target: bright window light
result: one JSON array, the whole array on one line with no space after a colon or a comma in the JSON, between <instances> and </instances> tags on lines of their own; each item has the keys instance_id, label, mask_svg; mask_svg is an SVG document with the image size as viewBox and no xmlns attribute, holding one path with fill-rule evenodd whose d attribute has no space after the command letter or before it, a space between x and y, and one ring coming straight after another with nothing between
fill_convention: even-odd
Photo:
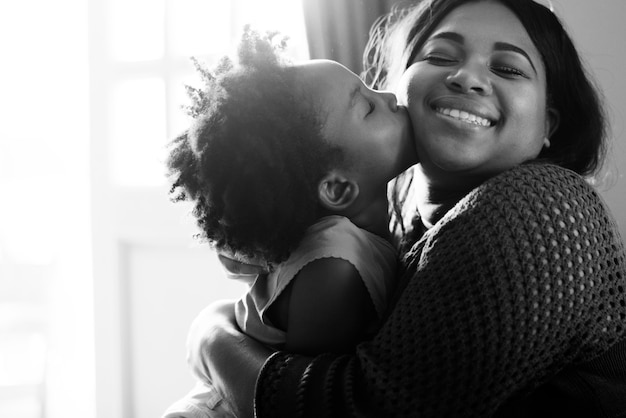
<instances>
[{"instance_id":1,"label":"bright window light","mask_svg":"<svg viewBox=\"0 0 626 418\"><path fill-rule=\"evenodd\" d=\"M110 98L108 102L109 118L105 125L109 127L109 169L111 182L117 186L160 186L166 182L164 161L167 150L165 145L188 126L189 121L181 107L190 103L185 93L184 85L198 85L199 79L189 59L193 56L210 65L223 56L233 51L243 31L244 25L249 24L260 30L276 30L289 38L287 53L292 60L296 61L309 58L301 2L292 0L114 0L107 3L107 32L111 50L109 68Z\"/></svg>"},{"instance_id":2,"label":"bright window light","mask_svg":"<svg viewBox=\"0 0 626 418\"><path fill-rule=\"evenodd\" d=\"M115 184L127 186L149 186L161 184L165 175L164 156L166 142L165 85L162 79L154 77L126 81L117 85L112 92L111 109L111 125L112 173Z\"/></svg>"},{"instance_id":3,"label":"bright window light","mask_svg":"<svg viewBox=\"0 0 626 418\"><path fill-rule=\"evenodd\" d=\"M229 1L217 0L210 1L204 0L170 0L168 4L167 18L171 27L168 36L172 53L186 57L210 53L220 55L227 53L231 42L223 42L230 38L232 16L231 12L232 8Z\"/></svg>"},{"instance_id":4,"label":"bright window light","mask_svg":"<svg viewBox=\"0 0 626 418\"><path fill-rule=\"evenodd\" d=\"M165 12L163 0L111 0L107 3L109 12L108 21L112 29L109 38L110 52L114 60L125 61L143 61L163 58L164 50L164 20Z\"/></svg>"},{"instance_id":5,"label":"bright window light","mask_svg":"<svg viewBox=\"0 0 626 418\"><path fill-rule=\"evenodd\" d=\"M27 0L16 2L0 2L0 48L4 55L0 85L0 113L4 116L0 125L0 267L0 417L28 418L43 416L50 418L95 418L94 362L90 248L89 195L89 149L87 3L83 0Z\"/></svg>"},{"instance_id":6,"label":"bright window light","mask_svg":"<svg viewBox=\"0 0 626 418\"><path fill-rule=\"evenodd\" d=\"M262 1L248 0L237 3L236 15L238 16L238 23L240 27L246 24L251 24L260 29L267 30L277 30L289 37L289 46L288 53L295 59L300 60L307 59L309 56L301 2L290 0L268 0Z\"/></svg>"}]
</instances>

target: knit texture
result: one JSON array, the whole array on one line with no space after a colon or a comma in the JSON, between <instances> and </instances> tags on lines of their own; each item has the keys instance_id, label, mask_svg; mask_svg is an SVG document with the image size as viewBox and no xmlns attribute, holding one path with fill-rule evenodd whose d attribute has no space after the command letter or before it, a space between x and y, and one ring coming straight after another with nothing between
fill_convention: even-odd
<instances>
[{"instance_id":1,"label":"knit texture","mask_svg":"<svg viewBox=\"0 0 626 418\"><path fill-rule=\"evenodd\" d=\"M289 364L284 364L286 353L278 353L269 359L257 381L256 406L258 418L339 416L406 417L493 417L499 409L555 380L584 369L588 362L600 358L613 347L621 347L622 354L612 356L611 368L625 370L624 344L616 344L625 338L626 310L626 256L618 230L601 197L577 174L559 167L545 164L524 164L497 176L472 191L415 243L405 257L406 274L394 308L374 339L359 345L352 357L318 359L310 368L310 358L289 355ZM580 403L596 404L593 387L585 394L577 393Z\"/></svg>"}]
</instances>

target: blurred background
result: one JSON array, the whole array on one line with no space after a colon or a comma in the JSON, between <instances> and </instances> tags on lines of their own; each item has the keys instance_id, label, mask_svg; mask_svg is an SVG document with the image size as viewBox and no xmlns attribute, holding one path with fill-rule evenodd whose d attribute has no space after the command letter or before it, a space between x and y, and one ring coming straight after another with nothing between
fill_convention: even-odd
<instances>
[{"instance_id":1,"label":"blurred background","mask_svg":"<svg viewBox=\"0 0 626 418\"><path fill-rule=\"evenodd\" d=\"M195 228L185 205L169 203L163 165L166 144L189 123L180 107L186 103L184 85L199 83L188 57L195 56L209 64L232 50L246 22L289 35L292 59L329 58L338 60L356 72L361 71L360 60L370 24L393 5L394 0L55 0L25 0L0 3L0 258L0 418L154 418L190 388L193 381L185 362L185 336L191 320L205 306L216 299L237 297L244 289L222 278L213 253L193 240ZM626 237L626 137L623 126L626 113L626 28L626 3L622 0L554 0L555 12L563 19L605 95L612 124L613 148L610 179L601 191Z\"/></svg>"}]
</instances>

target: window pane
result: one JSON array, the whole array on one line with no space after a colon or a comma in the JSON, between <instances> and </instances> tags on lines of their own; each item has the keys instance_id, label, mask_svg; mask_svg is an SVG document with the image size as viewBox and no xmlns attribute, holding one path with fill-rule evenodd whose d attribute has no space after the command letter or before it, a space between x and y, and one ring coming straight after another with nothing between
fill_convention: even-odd
<instances>
[{"instance_id":1,"label":"window pane","mask_svg":"<svg viewBox=\"0 0 626 418\"><path fill-rule=\"evenodd\" d=\"M231 23L231 2L222 0L169 0L167 17L170 28L169 37L170 47L173 54L181 56L188 56L206 54L224 55L230 46L229 38Z\"/></svg>"},{"instance_id":2,"label":"window pane","mask_svg":"<svg viewBox=\"0 0 626 418\"><path fill-rule=\"evenodd\" d=\"M221 56L229 52L238 40L244 25L251 24L262 30L277 30L290 37L289 54L295 59L308 59L308 53L301 2L297 0L168 0L167 16L169 27L168 36L172 53L179 56L202 55Z\"/></svg>"},{"instance_id":3,"label":"window pane","mask_svg":"<svg viewBox=\"0 0 626 418\"><path fill-rule=\"evenodd\" d=\"M109 7L109 19L107 27L110 32L109 42L113 59L123 61L138 61L158 59L164 55L164 0L111 0L106 3Z\"/></svg>"},{"instance_id":4,"label":"window pane","mask_svg":"<svg viewBox=\"0 0 626 418\"><path fill-rule=\"evenodd\" d=\"M308 59L309 56L305 30L302 5L300 0L267 0L263 1L249 0L237 0L235 15L237 16L236 29L235 33L239 36L243 26L247 24L251 24L263 30L278 30L283 34L289 36L288 50L287 51L292 58L297 60Z\"/></svg>"},{"instance_id":5,"label":"window pane","mask_svg":"<svg viewBox=\"0 0 626 418\"><path fill-rule=\"evenodd\" d=\"M128 186L146 186L163 184L165 174L164 159L166 140L165 86L162 79L154 77L129 81L119 84L113 91L111 103L111 170L114 184Z\"/></svg>"}]
</instances>

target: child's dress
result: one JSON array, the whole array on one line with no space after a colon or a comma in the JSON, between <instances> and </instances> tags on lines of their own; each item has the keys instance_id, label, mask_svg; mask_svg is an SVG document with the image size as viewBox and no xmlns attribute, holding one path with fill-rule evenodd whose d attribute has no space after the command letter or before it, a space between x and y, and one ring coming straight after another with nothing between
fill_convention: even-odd
<instances>
[{"instance_id":1,"label":"child's dress","mask_svg":"<svg viewBox=\"0 0 626 418\"><path fill-rule=\"evenodd\" d=\"M396 250L388 241L356 226L347 218L333 215L322 218L308 229L302 241L285 262L276 267L272 273L265 275L258 275L248 291L235 305L235 314L237 322L242 331L267 345L279 350L283 348L286 341L286 335L284 331L274 327L265 315L270 306L304 266L317 259L326 258L339 258L349 261L358 271L367 289L380 320L384 314L395 283L397 264ZM235 417L231 409L211 385L208 376L201 376L201 380L192 391L169 408L163 418L210 418ZM191 364L192 369L197 373L201 373L203 366Z\"/></svg>"}]
</instances>

